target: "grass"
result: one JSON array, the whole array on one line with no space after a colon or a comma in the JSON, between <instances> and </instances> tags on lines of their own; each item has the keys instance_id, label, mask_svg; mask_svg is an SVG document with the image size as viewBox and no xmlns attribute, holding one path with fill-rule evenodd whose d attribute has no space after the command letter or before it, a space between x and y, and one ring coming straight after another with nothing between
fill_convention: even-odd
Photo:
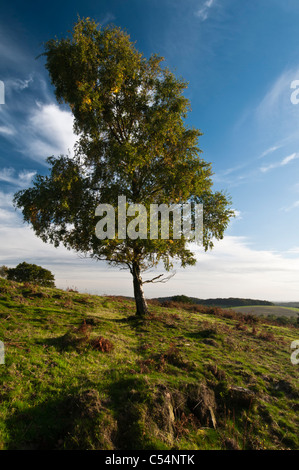
<instances>
[{"instance_id":1,"label":"grass","mask_svg":"<svg viewBox=\"0 0 299 470\"><path fill-rule=\"evenodd\" d=\"M292 307L276 306L262 306L258 305L256 306L247 306L233 307L232 309L242 313L251 313L255 315L262 316L290 317L297 318L299 314L299 308Z\"/></svg>"},{"instance_id":2,"label":"grass","mask_svg":"<svg viewBox=\"0 0 299 470\"><path fill-rule=\"evenodd\" d=\"M5 364L0 366L0 448L4 450L17 449L130 449L298 449L298 367L290 362L290 343L298 338L298 329L293 325L280 326L273 322L228 310L170 303L163 307L156 302L150 302L150 315L144 320L136 318L134 302L120 297L103 297L21 284L0 280L0 339L5 344Z\"/></svg>"}]
</instances>

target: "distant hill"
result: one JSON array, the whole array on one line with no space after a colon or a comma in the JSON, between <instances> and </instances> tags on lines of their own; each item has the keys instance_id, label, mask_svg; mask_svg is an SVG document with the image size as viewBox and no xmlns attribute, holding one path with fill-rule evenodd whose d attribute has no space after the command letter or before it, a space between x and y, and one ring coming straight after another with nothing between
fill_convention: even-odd
<instances>
[{"instance_id":1,"label":"distant hill","mask_svg":"<svg viewBox=\"0 0 299 470\"><path fill-rule=\"evenodd\" d=\"M264 305L253 305L249 306L244 306L232 307L232 309L240 313L247 314L251 314L257 316L261 316L269 318L271 317L276 319L281 324L286 322L286 319L297 319L299 312L299 308L280 306L276 305L272 306Z\"/></svg>"},{"instance_id":2,"label":"distant hill","mask_svg":"<svg viewBox=\"0 0 299 470\"><path fill-rule=\"evenodd\" d=\"M299 302L274 302L274 304L282 307L295 308L299 308Z\"/></svg>"},{"instance_id":3,"label":"distant hill","mask_svg":"<svg viewBox=\"0 0 299 470\"><path fill-rule=\"evenodd\" d=\"M250 306L257 305L263 305L274 306L275 304L269 301L263 300L252 299L238 298L225 298L205 299L201 299L187 296L183 295L178 295L170 297L162 297L154 299L162 303L169 301L197 304L204 305L222 307Z\"/></svg>"}]
</instances>

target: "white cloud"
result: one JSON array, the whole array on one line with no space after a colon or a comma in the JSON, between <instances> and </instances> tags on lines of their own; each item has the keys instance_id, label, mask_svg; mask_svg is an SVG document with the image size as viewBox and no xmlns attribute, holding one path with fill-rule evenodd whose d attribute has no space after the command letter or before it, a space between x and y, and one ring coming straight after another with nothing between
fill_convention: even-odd
<instances>
[{"instance_id":1,"label":"white cloud","mask_svg":"<svg viewBox=\"0 0 299 470\"><path fill-rule=\"evenodd\" d=\"M41 93L42 97L39 101L35 100L32 92L26 95L21 95L16 98L11 97L9 105L4 106L0 106L0 135L4 138L8 140L14 150L40 163L44 163L48 156L71 153L78 138L73 131L73 116L70 110L64 109L53 102L53 96L50 95L47 85L39 75L35 81L35 86ZM24 90L33 79L30 78L25 80L13 79L9 81L9 90Z\"/></svg>"},{"instance_id":2,"label":"white cloud","mask_svg":"<svg viewBox=\"0 0 299 470\"><path fill-rule=\"evenodd\" d=\"M299 158L299 154L295 153L292 154L282 159L281 161L270 164L268 166L264 166L260 168L261 172L266 172L272 169L280 167L285 166L294 160Z\"/></svg>"},{"instance_id":3,"label":"white cloud","mask_svg":"<svg viewBox=\"0 0 299 470\"><path fill-rule=\"evenodd\" d=\"M1 264L5 264L9 267L13 267L23 261L39 265L49 270L54 274L56 286L64 289L68 287L76 287L82 292L86 292L98 294L106 294L133 295L131 275L115 269L109 268L106 263L96 261L89 259L80 259L76 253L63 247L55 248L53 245L44 243L34 235L34 233L27 224L23 224L17 214L0 208L0 252Z\"/></svg>"},{"instance_id":4,"label":"white cloud","mask_svg":"<svg viewBox=\"0 0 299 470\"><path fill-rule=\"evenodd\" d=\"M263 158L279 149L284 146L282 144L278 144L270 147L263 152L257 156L251 156L250 159L244 161L244 163L228 168L213 175L213 180L216 182L223 182L230 185L230 187L238 186L252 177L256 178L259 171L265 172L277 166L283 165L289 163L288 159L294 159L293 155L284 159L284 163L280 162L277 164L270 165L259 168L256 164L257 161ZM235 174L240 172L246 169L242 174ZM251 166L251 169L247 168Z\"/></svg>"},{"instance_id":5,"label":"white cloud","mask_svg":"<svg viewBox=\"0 0 299 470\"><path fill-rule=\"evenodd\" d=\"M15 130L13 127L9 126L0 126L0 134L4 135L5 136L10 136L14 135L16 131Z\"/></svg>"},{"instance_id":6,"label":"white cloud","mask_svg":"<svg viewBox=\"0 0 299 470\"><path fill-rule=\"evenodd\" d=\"M215 0L206 0L201 7L195 14L201 21L206 21L209 15L209 11L214 4L215 4Z\"/></svg>"},{"instance_id":7,"label":"white cloud","mask_svg":"<svg viewBox=\"0 0 299 470\"><path fill-rule=\"evenodd\" d=\"M100 22L100 23L102 26L112 22L116 19L115 15L109 12L105 14L105 15Z\"/></svg>"},{"instance_id":8,"label":"white cloud","mask_svg":"<svg viewBox=\"0 0 299 470\"><path fill-rule=\"evenodd\" d=\"M180 293L201 298L230 297L243 297L278 301L299 300L298 288L299 276L299 263L298 252L291 250L284 253L261 250L257 250L251 246L250 241L244 237L237 237L227 236L222 241L216 242L213 250L206 253L198 249L198 262L196 266L185 270L180 270L169 284L171 294Z\"/></svg>"},{"instance_id":9,"label":"white cloud","mask_svg":"<svg viewBox=\"0 0 299 470\"><path fill-rule=\"evenodd\" d=\"M255 114L255 121L261 131L261 135L265 138L265 136L280 135L280 143L286 145L299 143L298 129L299 123L299 104L296 105L291 102L293 90L290 86L295 79L299 79L299 68L295 67L283 71L276 79L273 83L270 83L267 91L257 107Z\"/></svg>"},{"instance_id":10,"label":"white cloud","mask_svg":"<svg viewBox=\"0 0 299 470\"><path fill-rule=\"evenodd\" d=\"M2 63L6 63L6 67L11 65L20 69L20 66L25 67L26 63L28 59L28 52L26 52L20 48L20 44L15 41L14 37L13 32L8 32L1 21L0 28L0 54Z\"/></svg>"},{"instance_id":11,"label":"white cloud","mask_svg":"<svg viewBox=\"0 0 299 470\"><path fill-rule=\"evenodd\" d=\"M295 159L298 158L298 154L295 153L291 154L292 155L286 157L280 162L280 166L282 166L286 165Z\"/></svg>"},{"instance_id":12,"label":"white cloud","mask_svg":"<svg viewBox=\"0 0 299 470\"><path fill-rule=\"evenodd\" d=\"M12 205L13 193L8 193L0 191L0 207L3 208L12 208Z\"/></svg>"},{"instance_id":13,"label":"white cloud","mask_svg":"<svg viewBox=\"0 0 299 470\"><path fill-rule=\"evenodd\" d=\"M297 201L296 201L289 206L287 207L282 208L283 211L288 212L299 207L299 200Z\"/></svg>"},{"instance_id":14,"label":"white cloud","mask_svg":"<svg viewBox=\"0 0 299 470\"><path fill-rule=\"evenodd\" d=\"M274 146L272 147L271 147L266 150L261 154L259 158L263 158L268 155L274 152L280 148L282 147L280 146Z\"/></svg>"},{"instance_id":15,"label":"white cloud","mask_svg":"<svg viewBox=\"0 0 299 470\"><path fill-rule=\"evenodd\" d=\"M257 109L257 114L258 118L262 119L266 119L279 117L279 114L283 111L291 111L294 107L291 102L291 93L292 95L291 84L293 79L299 76L299 70L295 69L290 69L282 72L276 79L273 83L269 85L269 88L264 97L261 101Z\"/></svg>"},{"instance_id":16,"label":"white cloud","mask_svg":"<svg viewBox=\"0 0 299 470\"><path fill-rule=\"evenodd\" d=\"M31 171L25 170L22 171L17 174L14 168L4 168L0 170L0 181L1 181L15 185L19 187L26 186L29 184L36 173L35 171Z\"/></svg>"},{"instance_id":17,"label":"white cloud","mask_svg":"<svg viewBox=\"0 0 299 470\"><path fill-rule=\"evenodd\" d=\"M15 218L13 213L11 211L0 208L0 217L1 225L6 224L14 223L15 222Z\"/></svg>"},{"instance_id":18,"label":"white cloud","mask_svg":"<svg viewBox=\"0 0 299 470\"><path fill-rule=\"evenodd\" d=\"M234 209L233 210L235 215L235 219L239 220L242 219L241 211Z\"/></svg>"},{"instance_id":19,"label":"white cloud","mask_svg":"<svg viewBox=\"0 0 299 470\"><path fill-rule=\"evenodd\" d=\"M243 237L226 236L222 241L215 242L213 251L205 252L199 247L195 247L196 255L198 262L196 266L184 269L176 267L176 275L166 284L144 285L147 298L174 295L179 293L201 298L230 297L243 297L270 300L285 301L299 300L298 294L299 272L299 260L297 247L283 253L266 250L257 250L250 244L250 240ZM22 223L19 213L11 210L11 196L0 192L0 252L1 262L11 267L23 261L29 262L43 266L54 273L57 286L63 288L74 286L84 292L133 296L131 275L126 271L121 271L116 268L111 268L105 263L98 263L88 259L79 259L75 252L67 250L63 247L55 248L51 245L43 243L28 226ZM146 274L145 279L155 276L156 272Z\"/></svg>"},{"instance_id":20,"label":"white cloud","mask_svg":"<svg viewBox=\"0 0 299 470\"><path fill-rule=\"evenodd\" d=\"M44 161L48 156L68 153L69 149L71 152L78 138L73 131L73 116L71 112L61 109L57 104L47 104L37 103L36 108L32 109L22 133L23 143L24 147L23 152L35 160Z\"/></svg>"},{"instance_id":21,"label":"white cloud","mask_svg":"<svg viewBox=\"0 0 299 470\"><path fill-rule=\"evenodd\" d=\"M31 82L33 82L33 77L31 74L28 79L13 78L6 80L5 81L5 90L9 92L12 91L22 91L27 88L28 88Z\"/></svg>"}]
</instances>

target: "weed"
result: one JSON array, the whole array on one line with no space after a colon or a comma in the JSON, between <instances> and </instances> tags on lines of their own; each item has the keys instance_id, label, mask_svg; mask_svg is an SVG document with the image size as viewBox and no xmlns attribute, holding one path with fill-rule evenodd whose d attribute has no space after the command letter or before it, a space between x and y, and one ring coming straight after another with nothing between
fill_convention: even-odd
<instances>
[{"instance_id":1,"label":"weed","mask_svg":"<svg viewBox=\"0 0 299 470\"><path fill-rule=\"evenodd\" d=\"M94 349L103 352L111 352L114 347L114 345L109 340L104 338L101 336L98 337L89 341L90 346Z\"/></svg>"},{"instance_id":2,"label":"weed","mask_svg":"<svg viewBox=\"0 0 299 470\"><path fill-rule=\"evenodd\" d=\"M261 339L265 341L273 342L275 341L275 337L273 333L268 331L264 331L262 332L258 335L259 339Z\"/></svg>"}]
</instances>

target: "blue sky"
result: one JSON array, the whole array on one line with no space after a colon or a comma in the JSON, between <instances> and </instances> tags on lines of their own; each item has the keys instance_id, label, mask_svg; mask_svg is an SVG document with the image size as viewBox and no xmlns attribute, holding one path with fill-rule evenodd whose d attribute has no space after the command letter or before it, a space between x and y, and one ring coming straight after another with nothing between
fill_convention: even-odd
<instances>
[{"instance_id":1,"label":"blue sky","mask_svg":"<svg viewBox=\"0 0 299 470\"><path fill-rule=\"evenodd\" d=\"M1 7L0 28L0 80L5 84L5 104L0 104L0 264L13 266L22 261L40 264L54 272L58 287L76 287L81 290L105 294L133 295L130 274L87 260L81 260L75 253L43 244L22 221L21 216L12 207L12 195L18 189L28 187L35 173L46 173L45 157L70 152L76 138L72 131L72 116L68 108L57 105L42 58L35 60L43 50L42 43L55 36L64 36L76 20L78 14L82 17L88 16L103 24L113 23L127 30L138 49L148 58L153 52L164 56L166 65L190 83L185 95L190 99L192 109L187 122L204 133L200 141L203 157L212 164L215 189L225 189L231 196L237 215L227 231L224 240L216 243L213 251L204 254L199 249L197 266L183 270L177 267L177 274L167 283L146 287L146 294L150 297L182 293L204 298L237 296L275 300L299 300L299 105L291 103L291 83L299 78L299 4L297 0L253 0L249 2L237 0L90 0L41 3L36 1L12 1Z\"/></svg>"}]
</instances>

